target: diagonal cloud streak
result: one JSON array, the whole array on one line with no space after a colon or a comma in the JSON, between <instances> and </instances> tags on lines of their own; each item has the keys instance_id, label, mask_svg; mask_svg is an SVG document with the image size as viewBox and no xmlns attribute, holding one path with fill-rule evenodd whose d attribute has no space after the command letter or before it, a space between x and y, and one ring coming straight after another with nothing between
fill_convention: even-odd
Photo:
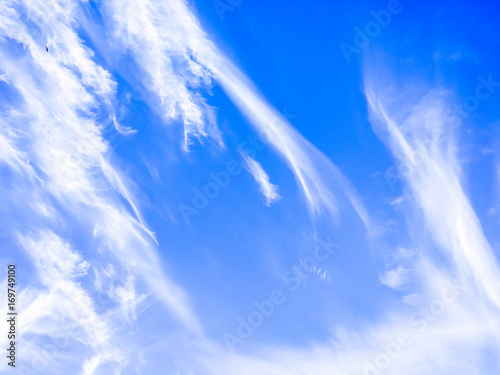
<instances>
[{"instance_id":1,"label":"diagonal cloud streak","mask_svg":"<svg viewBox=\"0 0 500 375\"><path fill-rule=\"evenodd\" d=\"M257 161L246 154L242 154L245 161L245 167L252 175L256 181L259 185L261 193L263 194L266 199L266 205L270 207L271 203L281 198L277 191L277 186L270 183L268 175L263 168Z\"/></svg>"},{"instance_id":2,"label":"diagonal cloud streak","mask_svg":"<svg viewBox=\"0 0 500 375\"><path fill-rule=\"evenodd\" d=\"M129 51L140 71L136 74L148 77L141 82L160 103L161 111L170 123L181 115L184 121L185 147L187 151L192 137L211 137L221 145L222 138L215 124L215 114L192 88L209 85L212 79L219 83L229 97L259 133L269 134L270 142L291 168L304 195L309 210L314 219L326 214L336 219L341 198L345 196L370 231L371 225L367 212L349 181L334 163L309 142L274 108L267 102L253 85L208 38L185 1L175 0L158 4L150 1L138 2L130 1L128 6L115 0L107 0L105 8L111 17L115 37L111 43L111 49Z\"/></svg>"},{"instance_id":3,"label":"diagonal cloud streak","mask_svg":"<svg viewBox=\"0 0 500 375\"><path fill-rule=\"evenodd\" d=\"M435 92L430 93L411 109L408 117L398 122L389 115L379 94L375 94L374 89L369 86L366 89L368 103L376 125L385 127L389 137L388 144L403 168L408 171L406 181L425 217L427 227L459 270L470 276L491 302L500 310L500 270L491 246L484 235L481 225L462 187L461 180L462 173L456 156L457 148L453 141L453 137L447 132L446 125L451 126L446 110L446 105L442 94Z\"/></svg>"}]
</instances>

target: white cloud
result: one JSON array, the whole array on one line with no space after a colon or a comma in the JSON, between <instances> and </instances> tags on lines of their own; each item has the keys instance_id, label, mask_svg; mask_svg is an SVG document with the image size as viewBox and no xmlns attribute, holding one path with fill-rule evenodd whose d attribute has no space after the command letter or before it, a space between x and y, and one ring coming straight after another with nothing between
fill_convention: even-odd
<instances>
[{"instance_id":1,"label":"white cloud","mask_svg":"<svg viewBox=\"0 0 500 375\"><path fill-rule=\"evenodd\" d=\"M184 127L184 148L188 151L194 137L200 141L209 136L222 146L222 136L217 126L215 110L207 104L201 93L202 87L207 89L211 86L212 74L207 66L200 62L200 56L215 55L217 53L211 41L207 38L193 15L184 1L159 2L126 0L128 1L104 1L104 9L107 13L110 21L107 25L110 35L114 37L109 44L116 53L128 52L134 63L127 65L128 74L132 74L149 93L145 99L151 102L153 108L157 107L166 122L181 121Z\"/></svg>"},{"instance_id":2,"label":"white cloud","mask_svg":"<svg viewBox=\"0 0 500 375\"><path fill-rule=\"evenodd\" d=\"M11 233L21 233L20 240L37 272L29 280L37 286L23 286L18 293L25 295L22 319L24 335L22 357L27 365L31 359L30 350L37 356L44 352L39 342L46 337L55 342L65 326L75 330L56 355L60 359L72 352L71 358L57 363L66 363L74 370L83 365L89 375L106 362L122 360L121 353L128 350L116 336L130 343L130 334L119 331L124 320L133 321L136 307L145 301L145 294L151 292L194 336L202 334L200 325L190 307L186 293L164 274L158 257L154 234L148 229L132 190L133 184L113 164L113 155L102 134L109 119L114 119L113 104L116 86L109 72L95 62L93 53L78 36L79 3L65 0L19 2L9 0L0 3L0 46L3 57L0 61L0 71L3 81L16 96L2 99L0 129L0 161L15 172L12 181L2 181L0 189L11 198L2 202L1 211L16 212L4 228ZM97 259L115 264L115 272L129 276L112 287L114 298L110 303L97 305L94 294L75 279L87 276L87 268ZM68 233L73 225L89 241L79 253L56 233ZM106 277L96 276L97 286ZM16 190L10 189L10 183L15 184ZM53 364L58 359L50 355ZM28 18L31 28L25 25ZM91 238L95 228L96 238Z\"/></svg>"},{"instance_id":3,"label":"white cloud","mask_svg":"<svg viewBox=\"0 0 500 375\"><path fill-rule=\"evenodd\" d=\"M52 232L45 231L40 233L35 237L20 235L19 241L33 261L40 281L45 288L32 295L33 300L26 299L24 306L19 317L19 330L22 336L20 340L29 343L25 338L33 334L52 337L56 340L62 339L66 345L60 344L61 350L65 350L67 346L76 341L84 343L92 348L94 352L110 360L119 360L121 355L110 343L111 335L110 325L106 318L96 312L92 299L77 280L85 276L89 265L70 245ZM30 294L23 293L26 297Z\"/></svg>"},{"instance_id":4,"label":"white cloud","mask_svg":"<svg viewBox=\"0 0 500 375\"><path fill-rule=\"evenodd\" d=\"M407 117L399 118L392 118L385 107L383 94L376 93L372 87L367 86L366 91L375 127L385 127L389 137L388 143L394 155L406 170L406 182L425 218L425 225L446 255L459 272L464 273L475 281L491 302L500 309L500 273L497 261L490 245L485 237L478 219L461 184L462 173L457 157L457 148L452 136L446 133L454 124L449 121L446 99L443 93L432 92L423 97L421 101L412 105L406 104Z\"/></svg>"},{"instance_id":5,"label":"white cloud","mask_svg":"<svg viewBox=\"0 0 500 375\"><path fill-rule=\"evenodd\" d=\"M273 202L281 198L277 191L277 187L269 182L269 177L262 167L260 163L259 163L248 155L243 153L242 155L245 161L245 168L251 173L255 180L259 185L260 190L266 199L266 205L269 206Z\"/></svg>"},{"instance_id":6,"label":"white cloud","mask_svg":"<svg viewBox=\"0 0 500 375\"><path fill-rule=\"evenodd\" d=\"M278 151L291 168L305 197L308 208L312 216L316 218L324 214L337 217L340 200L345 197L362 220L367 228L371 231L371 225L369 216L351 184L336 165L302 136L287 120L282 114L270 105L266 101L253 85L230 61L222 57L212 62L211 66L217 80L228 95L259 133L267 135L270 145Z\"/></svg>"},{"instance_id":7,"label":"white cloud","mask_svg":"<svg viewBox=\"0 0 500 375\"><path fill-rule=\"evenodd\" d=\"M379 279L381 283L389 287L394 289L398 289L409 281L410 277L410 270L405 268L401 266L399 266L395 269L387 271L382 275L381 275Z\"/></svg>"},{"instance_id":8,"label":"white cloud","mask_svg":"<svg viewBox=\"0 0 500 375\"><path fill-rule=\"evenodd\" d=\"M397 307L369 327L330 326L337 347L324 343L290 347L264 345L250 353L229 353L203 335L203 326L192 308L189 296L162 271L154 236L142 216L127 177L113 165L113 155L102 135L103 124L96 120L96 113L103 110L122 134L131 133L117 125L112 107L116 85L108 72L94 61L93 53L78 37L79 4L63 0L19 2L6 0L0 4L0 36L3 43L10 43L19 55L15 56L6 47L0 65L1 75L21 98L15 108L6 108L0 130L0 157L6 166L25 176L11 203L29 226L15 228L36 272L33 283L20 291L24 305L21 322L25 347L41 353L42 349L33 336L58 336L58 318L65 319L78 332L70 339L78 342L64 359L79 366L84 374L96 373L101 365L114 361L126 363L126 345L135 348L129 337L137 306L148 301L146 294L162 302L182 324L187 357L209 374L270 374L363 373L365 364L380 354L380 346L392 341L403 331L410 330L414 341L387 369L386 374L436 373L442 369L478 372L477 355L487 342L492 349L498 349L499 335L500 280L496 259L465 193L454 141L450 137L438 144L432 142L433 130L445 122L442 97L433 94L418 103L403 103L408 116L397 116L383 105L383 98L375 92L376 87L366 86L370 107L378 125L389 133L389 147L395 158L411 172L405 178L417 209L423 213L422 227L432 234L429 248L423 248L410 270L423 286L413 294L420 298L407 298L402 302L427 305L455 275L464 275L470 286L420 333L408 322L409 306ZM314 218L326 213L335 216L345 198L370 229L370 220L354 189L336 165L299 134L284 117L265 100L246 77L209 41L185 2L106 1L104 10L113 21L106 25L107 40L99 42L117 55L125 50L140 81L151 94L145 99L169 121L182 121L184 129L184 145L187 150L193 138L210 137L222 146L222 136L216 126L215 112L200 94L215 79L259 132L267 132L270 143L290 166L304 195L309 210ZM86 279L90 264L113 262L113 268L96 267L95 286L99 291L108 286L114 303L109 306L96 306L88 290L93 284ZM59 234L68 230L65 218L73 219L92 245L79 251ZM249 165L269 203L279 196L260 165L253 158ZM403 284L406 268L399 267L383 276L385 283L395 288ZM443 252L445 264L436 266L434 250ZM39 32L27 28L22 19L28 15ZM118 275L127 276L115 284L108 283ZM327 279L325 272L317 268L316 273ZM179 341L173 340L170 347L178 347Z\"/></svg>"},{"instance_id":9,"label":"white cloud","mask_svg":"<svg viewBox=\"0 0 500 375\"><path fill-rule=\"evenodd\" d=\"M161 3L150 1L141 2L108 0L104 6L112 21L107 26L113 39L107 43L118 53L128 51L135 62L128 68L148 90L148 98L152 107L157 109L169 120L181 119L184 123L185 149L188 150L193 136L201 141L205 137L211 137L222 147L222 136L217 127L214 109L206 104L197 88L209 86L213 79L218 83L258 132L267 134L271 144L290 166L304 195L311 215L316 218L325 214L338 217L338 208L343 198L348 200L367 228L372 229L368 214L349 181L333 163L294 129L283 115L265 101L249 79L240 72L206 35L190 8L185 1L177 0ZM140 69L136 73L135 65Z\"/></svg>"}]
</instances>

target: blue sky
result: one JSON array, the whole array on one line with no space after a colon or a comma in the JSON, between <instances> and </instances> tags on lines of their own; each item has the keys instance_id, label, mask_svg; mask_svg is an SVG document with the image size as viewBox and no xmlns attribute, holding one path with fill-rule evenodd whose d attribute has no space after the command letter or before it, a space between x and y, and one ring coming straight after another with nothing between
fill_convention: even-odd
<instances>
[{"instance_id":1,"label":"blue sky","mask_svg":"<svg viewBox=\"0 0 500 375\"><path fill-rule=\"evenodd\" d=\"M207 1L22 1L6 0L0 6L0 166L1 268L15 263L17 272L16 370L1 360L1 373L38 374L410 374L497 374L500 337L499 201L500 164L497 102L500 97L499 40L495 3L418 2L414 1L313 2ZM2 335L2 347L10 347L6 335ZM5 287L0 298L7 300Z\"/></svg>"}]
</instances>

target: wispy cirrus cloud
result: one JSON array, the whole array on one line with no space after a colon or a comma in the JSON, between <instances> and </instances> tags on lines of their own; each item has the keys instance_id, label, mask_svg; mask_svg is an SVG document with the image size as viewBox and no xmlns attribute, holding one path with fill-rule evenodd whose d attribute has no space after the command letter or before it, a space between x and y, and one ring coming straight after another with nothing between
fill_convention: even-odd
<instances>
[{"instance_id":1,"label":"wispy cirrus cloud","mask_svg":"<svg viewBox=\"0 0 500 375\"><path fill-rule=\"evenodd\" d=\"M371 231L372 227L371 221L367 212L351 184L337 166L302 136L288 121L282 114L270 105L266 101L250 81L227 59L218 59L212 64L215 77L227 94L247 118L257 131L268 135L269 142L279 153L287 163L295 176L306 200L307 206L312 216L316 218L326 214L332 217L338 216L338 208L343 198L351 205L362 220L365 226Z\"/></svg>"},{"instance_id":2,"label":"wispy cirrus cloud","mask_svg":"<svg viewBox=\"0 0 500 375\"><path fill-rule=\"evenodd\" d=\"M409 281L409 270L401 266L399 266L392 270L386 271L382 276L381 274L380 279L381 283L391 288L397 289Z\"/></svg>"},{"instance_id":3,"label":"wispy cirrus cloud","mask_svg":"<svg viewBox=\"0 0 500 375\"><path fill-rule=\"evenodd\" d=\"M179 120L184 126L184 148L187 152L194 139L202 143L204 138L210 138L216 141L219 146L223 146L222 135L217 126L215 109L209 106L202 94L202 89L209 89L212 84L213 76L209 67L202 61L209 56L216 57L217 51L213 44L206 36L194 15L185 1L156 2L152 1L106 1L103 8L109 16L109 21L106 26L113 37L106 43L119 53L126 53L119 58L131 58L133 63L128 65L135 77L141 77L139 84L144 86L150 96L143 99L151 101L152 107L158 110L168 124Z\"/></svg>"},{"instance_id":4,"label":"wispy cirrus cloud","mask_svg":"<svg viewBox=\"0 0 500 375\"><path fill-rule=\"evenodd\" d=\"M0 187L11 199L0 204L1 213L10 213L6 230L16 234L15 242L26 265L35 271L20 293L23 301L23 344L35 353L44 353L47 336L50 344L59 342L60 325L70 326L75 334L62 337L64 343L58 346L59 363L49 354L44 368L65 374L70 370L89 375L107 371L138 371L149 364L144 357L162 364L167 351L178 350L180 359L173 360L175 371L212 374L384 373L391 374L452 373L458 371L482 372L481 353L486 350L498 350L499 334L498 317L500 282L497 260L466 193L464 173L457 155L458 141L447 131L446 96L436 90L413 103L394 97L397 106L391 106L379 83L367 80L366 91L375 131L385 140L393 157L411 172L404 175L408 200L414 203L406 213L410 227L418 215L417 233L430 234L423 245L409 235L417 254L382 277L382 282L395 289L403 285L410 271L415 285L407 287L412 299L398 294L373 321L324 323L324 341L291 345L257 342L255 346L233 354L204 334L208 326L187 291L175 282L161 266L168 254L168 244L161 244L141 212L141 205L134 192L134 179L117 167L116 156L103 134L112 127L122 136L132 136L133 130L120 125L114 110L117 86L112 74L113 60L108 57L109 67L102 67L89 44L109 50L112 58L129 60L137 80L130 84L146 88L145 102L168 123L182 126L184 151L188 151L194 140L212 139L218 147L223 147L223 134L218 128L214 110L202 95L216 81L258 132L268 134L269 143L293 172L312 218L340 216L351 206L370 231L372 223L352 184L339 168L297 131L258 91L253 83L210 41L189 5L185 1L149 2L106 0L98 11L105 15L97 33L84 42L80 33L87 4L63 0L21 2L8 0L0 4L0 47L5 57L0 62L1 82L11 95L0 100L0 158L2 170L9 178L1 181ZM258 183L268 205L281 197L261 165L249 156L244 156L247 168ZM176 325L160 312L163 328L137 317L159 302L172 313ZM158 335L154 338L160 349L155 353L145 332ZM466 291L453 286L457 275L467 283ZM401 344L400 335L405 334L411 343ZM80 247L70 240L78 237Z\"/></svg>"},{"instance_id":5,"label":"wispy cirrus cloud","mask_svg":"<svg viewBox=\"0 0 500 375\"><path fill-rule=\"evenodd\" d=\"M481 225L462 186L463 173L457 156L458 148L452 132L448 133L446 127L455 128L448 117L446 97L443 93L432 91L419 102L413 105L406 104L407 117L391 116L385 106L383 94L375 93L374 88L367 85L367 99L374 118L374 126L383 126L388 134L388 143L394 155L408 172L406 181L426 219L426 225L436 240L459 271L469 275L483 292L488 296L490 301L500 308L500 271L491 247L483 232Z\"/></svg>"},{"instance_id":6,"label":"wispy cirrus cloud","mask_svg":"<svg viewBox=\"0 0 500 375\"><path fill-rule=\"evenodd\" d=\"M500 334L498 319L500 314L496 302L495 287L498 281L496 259L463 188L464 178L456 152L458 148L457 139L451 135L457 127L450 124L446 115L448 106L447 97L433 91L417 102L406 102L404 94L391 98L396 109L384 106L383 86L372 83L367 86L367 97L372 115L372 123L397 160L411 172L404 174L408 198L413 203L406 212L408 223L419 235L431 234L428 242L414 238L416 251L398 250L393 257L405 263L382 276L382 282L397 289L404 283L411 271L413 284L407 287L412 294L403 296L386 307L381 318L366 324L350 326L341 323L331 328L331 344L313 344L304 348L268 346L254 348L252 353L233 353L229 356L213 356L204 363L210 373L231 374L241 370L266 374L282 373L287 374L328 372L334 374L351 373L369 375L405 373L415 375L434 372L449 373L460 371L491 373L491 368L485 360L486 353L497 351ZM436 127L444 138L437 143L431 137ZM468 257L477 254L475 261Z\"/></svg>"},{"instance_id":7,"label":"wispy cirrus cloud","mask_svg":"<svg viewBox=\"0 0 500 375\"><path fill-rule=\"evenodd\" d=\"M79 4L71 1L28 2L7 1L0 4L0 46L3 56L0 66L4 91L10 94L1 98L2 123L0 131L2 173L10 178L3 179L0 189L12 199L2 202L0 210L11 218L4 230L17 236L10 245L26 249L26 264L33 264L38 271L28 281L39 286L24 289L23 308L23 322L32 322L23 327L23 366L34 370L38 365L42 372L58 363L62 366L80 367L85 374L95 373L103 364L122 360L115 330L119 321L134 321L136 307L142 303L146 294L163 303L192 334L200 334L201 328L190 308L187 296L164 272L159 262L154 234L146 225L128 181L113 163L113 155L102 133L108 125L115 127L112 104L116 93L116 85L108 71L95 62L93 51L85 45L78 33ZM125 279L117 278L109 290L114 297L104 304L95 300L95 290L89 279L88 269L99 272L97 265L101 261L113 262L118 272L128 275ZM87 239L77 255L70 244L62 239L72 227ZM78 347L78 332L87 332L80 340L88 349L74 356L71 361L59 361ZM75 334L61 333L57 325L70 327ZM55 352L45 352L46 345L57 346ZM31 238L25 233L42 233ZM82 279L82 285L75 281L76 276ZM64 339L63 343L58 342L60 334Z\"/></svg>"},{"instance_id":8,"label":"wispy cirrus cloud","mask_svg":"<svg viewBox=\"0 0 500 375\"><path fill-rule=\"evenodd\" d=\"M142 84L147 88L152 105L165 115L168 121L179 119L183 121L185 139L184 146L187 151L192 139L196 138L201 142L205 136L214 139L219 145L223 145L222 136L217 127L215 113L206 103L198 88L208 87L212 81L217 82L259 133L268 134L270 143L280 154L293 171L306 200L307 206L313 217L328 215L336 217L342 199L351 205L367 227L372 228L367 212L347 178L328 158L305 139L276 109L269 105L255 87L215 45L207 36L186 2L179 0L158 4L153 2L133 3L124 8L123 3L109 0L104 6L113 20L107 26L113 30L113 38L108 43L111 47L120 51L124 49L131 54L143 77L147 77Z\"/></svg>"},{"instance_id":9,"label":"wispy cirrus cloud","mask_svg":"<svg viewBox=\"0 0 500 375\"><path fill-rule=\"evenodd\" d=\"M263 168L260 163L259 163L248 155L242 153L245 163L245 168L249 171L259 185L260 191L266 199L266 205L269 206L275 201L281 198L277 191L277 187L269 182L269 177Z\"/></svg>"}]
</instances>

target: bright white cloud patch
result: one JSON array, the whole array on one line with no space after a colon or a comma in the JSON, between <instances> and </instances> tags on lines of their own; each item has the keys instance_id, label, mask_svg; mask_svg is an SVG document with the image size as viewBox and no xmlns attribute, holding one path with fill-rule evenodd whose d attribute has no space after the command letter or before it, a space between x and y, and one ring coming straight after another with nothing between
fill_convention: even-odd
<instances>
[{"instance_id":1,"label":"bright white cloud patch","mask_svg":"<svg viewBox=\"0 0 500 375\"><path fill-rule=\"evenodd\" d=\"M243 153L243 157L245 161L245 168L251 173L255 180L259 185L260 190L266 199L266 205L268 206L275 201L281 198L277 191L277 187L269 182L269 177L262 167L261 164L249 156Z\"/></svg>"},{"instance_id":2,"label":"bright white cloud patch","mask_svg":"<svg viewBox=\"0 0 500 375\"><path fill-rule=\"evenodd\" d=\"M203 141L202 137L211 137L222 146L222 137L216 122L215 110L207 104L201 90L211 87L213 76L205 59L215 59L217 51L200 27L198 22L184 1L168 1L164 2L144 1L122 1L110 0L104 2L104 10L109 18L105 26L113 36L105 48L109 46L117 53L126 53L118 58L130 62L123 65L130 69L125 73L133 77L130 81L145 88L143 99L151 100L169 124L176 120L183 122L184 128L184 147L187 151L194 140Z\"/></svg>"},{"instance_id":3,"label":"bright white cloud patch","mask_svg":"<svg viewBox=\"0 0 500 375\"><path fill-rule=\"evenodd\" d=\"M399 265L396 269L390 270L386 272L379 278L381 283L391 288L397 289L398 288L405 284L409 281L410 274L409 270Z\"/></svg>"}]
</instances>

